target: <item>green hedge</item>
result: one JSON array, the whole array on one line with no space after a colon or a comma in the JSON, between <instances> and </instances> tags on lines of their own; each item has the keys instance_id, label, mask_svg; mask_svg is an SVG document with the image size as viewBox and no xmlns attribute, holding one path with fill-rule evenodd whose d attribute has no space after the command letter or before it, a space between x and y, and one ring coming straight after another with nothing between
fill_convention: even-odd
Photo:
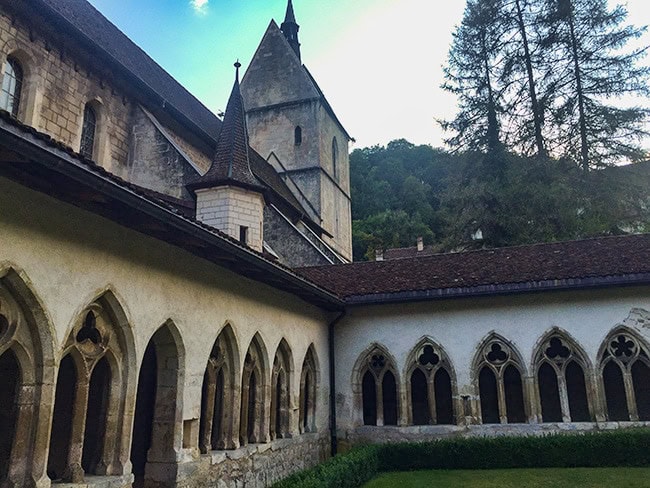
<instances>
[{"instance_id":1,"label":"green hedge","mask_svg":"<svg viewBox=\"0 0 650 488\"><path fill-rule=\"evenodd\" d=\"M443 439L427 442L374 445L357 448L344 455L338 455L315 468L298 473L274 485L275 488L353 488L361 486L382 471L401 471L427 469L493 469L516 468L650 466L650 429L631 430L581 434L555 434L538 437L495 437Z\"/></svg>"}]
</instances>

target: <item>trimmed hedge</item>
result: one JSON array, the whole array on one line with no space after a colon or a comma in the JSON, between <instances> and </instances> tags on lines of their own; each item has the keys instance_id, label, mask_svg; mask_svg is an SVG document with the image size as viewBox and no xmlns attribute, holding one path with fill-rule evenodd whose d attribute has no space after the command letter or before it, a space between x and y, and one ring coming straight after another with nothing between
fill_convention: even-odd
<instances>
[{"instance_id":1,"label":"trimmed hedge","mask_svg":"<svg viewBox=\"0 0 650 488\"><path fill-rule=\"evenodd\" d=\"M314 468L297 473L272 486L276 488L357 488L384 471L398 471L440 469L477 469L590 467L650 466L650 429L635 429L630 430L579 434L553 434L540 437L495 437L442 439L428 442L373 445L354 449L347 454L339 455Z\"/></svg>"}]
</instances>

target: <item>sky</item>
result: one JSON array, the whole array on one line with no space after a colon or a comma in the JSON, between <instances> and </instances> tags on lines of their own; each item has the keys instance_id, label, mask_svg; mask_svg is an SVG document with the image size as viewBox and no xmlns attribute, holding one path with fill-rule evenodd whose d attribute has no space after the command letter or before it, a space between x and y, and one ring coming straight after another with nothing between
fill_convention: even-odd
<instances>
[{"instance_id":1,"label":"sky","mask_svg":"<svg viewBox=\"0 0 650 488\"><path fill-rule=\"evenodd\" d=\"M394 139L404 138L414 143L442 147L444 135L436 120L453 118L456 105L455 97L439 88L444 78L442 72L455 28L461 21L465 0L293 0L301 45L302 60L314 76L346 129L356 140L352 148L383 145ZM284 18L287 0L89 0L92 4L210 109L217 113L225 108L234 78L233 63L238 59L246 69L271 19L281 23ZM628 8L630 22L636 25L650 25L650 0L622 0ZM650 45L650 35L646 34L641 42Z\"/></svg>"}]
</instances>

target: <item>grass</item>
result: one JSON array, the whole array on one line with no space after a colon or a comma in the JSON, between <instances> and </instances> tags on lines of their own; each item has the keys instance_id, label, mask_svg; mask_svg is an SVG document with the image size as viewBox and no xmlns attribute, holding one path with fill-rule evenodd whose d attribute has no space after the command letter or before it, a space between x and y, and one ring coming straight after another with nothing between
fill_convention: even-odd
<instances>
[{"instance_id":1,"label":"grass","mask_svg":"<svg viewBox=\"0 0 650 488\"><path fill-rule=\"evenodd\" d=\"M438 470L384 473L365 485L364 488L433 488L437 487L452 488L596 488L650 488L650 468L622 468L553 468L531 469L469 470Z\"/></svg>"}]
</instances>

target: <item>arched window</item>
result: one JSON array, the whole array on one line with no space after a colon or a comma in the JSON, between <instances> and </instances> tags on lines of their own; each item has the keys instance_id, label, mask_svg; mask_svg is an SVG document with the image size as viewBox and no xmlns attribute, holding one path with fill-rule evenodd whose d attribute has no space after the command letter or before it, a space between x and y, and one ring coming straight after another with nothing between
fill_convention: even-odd
<instances>
[{"instance_id":1,"label":"arched window","mask_svg":"<svg viewBox=\"0 0 650 488\"><path fill-rule=\"evenodd\" d=\"M332 141L332 159L333 175L334 179L338 179L338 144L337 139L335 136Z\"/></svg>"},{"instance_id":2,"label":"arched window","mask_svg":"<svg viewBox=\"0 0 650 488\"><path fill-rule=\"evenodd\" d=\"M14 57L8 57L4 67L4 72L0 94L0 109L6 110L15 117L18 116L20 104L23 81L23 70L19 62Z\"/></svg>"},{"instance_id":3,"label":"arched window","mask_svg":"<svg viewBox=\"0 0 650 488\"><path fill-rule=\"evenodd\" d=\"M608 421L625 421L650 420L650 360L646 344L634 333L624 329L618 329L609 335L601 348L601 360L602 382L605 394Z\"/></svg>"},{"instance_id":4,"label":"arched window","mask_svg":"<svg viewBox=\"0 0 650 488\"><path fill-rule=\"evenodd\" d=\"M268 430L266 429L265 394L268 382L267 378L268 370L265 346L260 336L256 333L249 347L245 358L242 379L242 391L240 419L240 441L241 445L264 442L268 441Z\"/></svg>"},{"instance_id":5,"label":"arched window","mask_svg":"<svg viewBox=\"0 0 650 488\"><path fill-rule=\"evenodd\" d=\"M475 371L478 371L478 382L482 422L486 424L501 423L526 423L527 416L524 401L522 374L523 368L521 359L514 349L505 339L495 335L489 338L479 350L479 355L475 363Z\"/></svg>"},{"instance_id":6,"label":"arched window","mask_svg":"<svg viewBox=\"0 0 650 488\"><path fill-rule=\"evenodd\" d=\"M315 413L317 402L316 398L317 386L317 380L318 370L316 360L316 355L311 344L304 359L301 373L300 396L300 422L299 424L301 433L310 432L315 432L316 428L315 423Z\"/></svg>"},{"instance_id":7,"label":"arched window","mask_svg":"<svg viewBox=\"0 0 650 488\"><path fill-rule=\"evenodd\" d=\"M295 146L300 146L302 143L302 130L300 126L296 126L294 132L294 142Z\"/></svg>"},{"instance_id":8,"label":"arched window","mask_svg":"<svg viewBox=\"0 0 650 488\"><path fill-rule=\"evenodd\" d=\"M86 103L84 110L84 113L82 125L82 130L80 148L80 154L89 159L93 159L93 154L95 143L95 139L97 123L97 119L95 110L90 103Z\"/></svg>"},{"instance_id":9,"label":"arched window","mask_svg":"<svg viewBox=\"0 0 650 488\"><path fill-rule=\"evenodd\" d=\"M410 376L411 422L415 425L440 424L452 424L456 421L453 403L452 383L450 371L451 367L448 359L440 347L427 341L418 345L408 358Z\"/></svg>"},{"instance_id":10,"label":"arched window","mask_svg":"<svg viewBox=\"0 0 650 488\"><path fill-rule=\"evenodd\" d=\"M378 348L374 348L364 359L362 365L359 369L361 373L361 390L364 425L397 425L398 417L398 394L397 379L394 366L385 352Z\"/></svg>"},{"instance_id":11,"label":"arched window","mask_svg":"<svg viewBox=\"0 0 650 488\"><path fill-rule=\"evenodd\" d=\"M238 432L233 425L235 397L239 388L238 374L239 354L234 333L230 325L226 325L214 344L207 363L203 381L201 403L201 414L199 426L199 448L202 453L206 453L212 450L233 449L238 446L239 438Z\"/></svg>"},{"instance_id":12,"label":"arched window","mask_svg":"<svg viewBox=\"0 0 650 488\"><path fill-rule=\"evenodd\" d=\"M585 355L579 350L578 346L559 334L554 332L543 342L536 356L538 390L543 422L582 422L591 420L585 377Z\"/></svg>"},{"instance_id":13,"label":"arched window","mask_svg":"<svg viewBox=\"0 0 650 488\"><path fill-rule=\"evenodd\" d=\"M282 438L288 437L290 433L290 414L291 410L290 399L290 393L291 389L290 380L293 373L293 363L291 351L286 341L283 338L279 345L275 356L272 370L271 415L271 420L269 424L271 439Z\"/></svg>"}]
</instances>

